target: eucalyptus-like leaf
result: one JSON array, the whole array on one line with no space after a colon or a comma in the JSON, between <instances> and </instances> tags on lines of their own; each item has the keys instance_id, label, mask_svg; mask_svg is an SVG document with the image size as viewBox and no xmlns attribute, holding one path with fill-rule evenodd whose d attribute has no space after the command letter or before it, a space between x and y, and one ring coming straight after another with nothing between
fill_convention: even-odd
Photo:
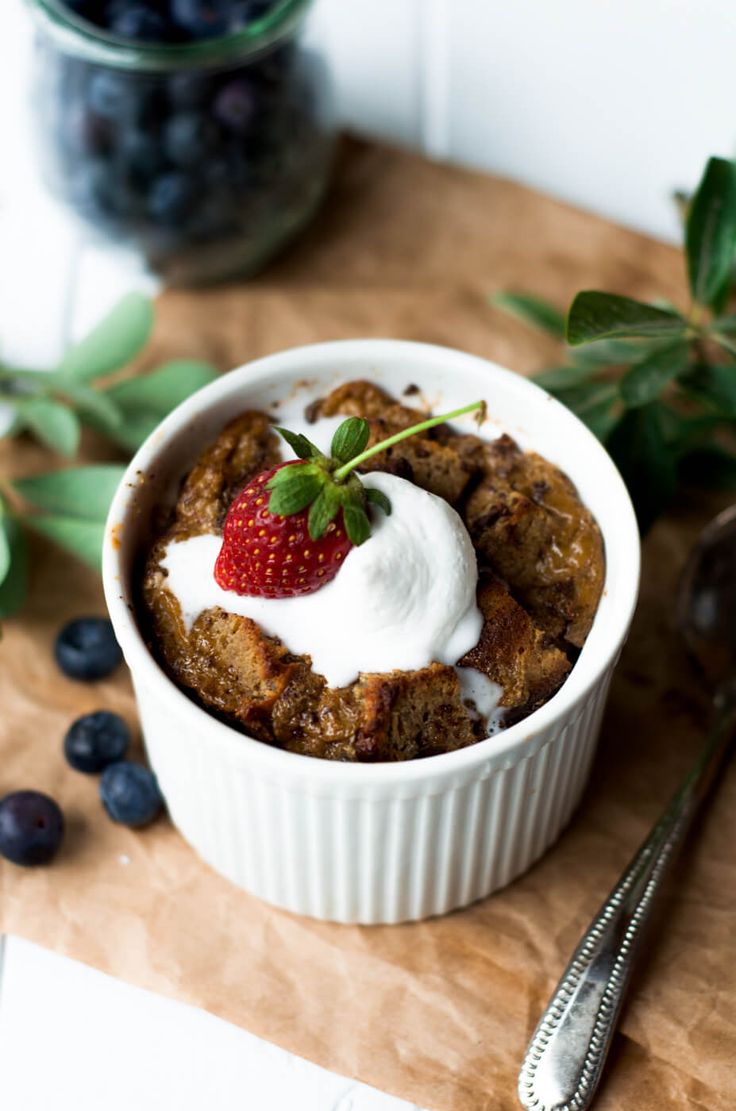
<instances>
[{"instance_id":1,"label":"eucalyptus-like leaf","mask_svg":"<svg viewBox=\"0 0 736 1111\"><path fill-rule=\"evenodd\" d=\"M310 460L322 458L324 457L317 447L308 440L309 439L300 433L294 433L286 429L276 426L276 430L289 445L299 459Z\"/></svg>"},{"instance_id":2,"label":"eucalyptus-like leaf","mask_svg":"<svg viewBox=\"0 0 736 1111\"><path fill-rule=\"evenodd\" d=\"M523 322L559 339L565 339L565 319L562 313L551 303L539 297L526 293L516 293L509 291L503 291L491 296L491 304L506 311Z\"/></svg>"},{"instance_id":3,"label":"eucalyptus-like leaf","mask_svg":"<svg viewBox=\"0 0 736 1111\"><path fill-rule=\"evenodd\" d=\"M338 491L331 483L325 483L310 507L308 518L308 529L310 537L314 540L320 539L324 534L327 528L337 515L341 506L341 501Z\"/></svg>"},{"instance_id":4,"label":"eucalyptus-like leaf","mask_svg":"<svg viewBox=\"0 0 736 1111\"><path fill-rule=\"evenodd\" d=\"M690 287L694 300L701 305L710 306L717 300L728 278L736 249L736 165L727 159L711 158L691 203L686 223L685 242Z\"/></svg>"},{"instance_id":5,"label":"eucalyptus-like leaf","mask_svg":"<svg viewBox=\"0 0 736 1111\"><path fill-rule=\"evenodd\" d=\"M547 368L531 376L534 382L550 392L569 388L593 381L601 372L601 368L582 365L570 365Z\"/></svg>"},{"instance_id":6,"label":"eucalyptus-like leaf","mask_svg":"<svg viewBox=\"0 0 736 1111\"><path fill-rule=\"evenodd\" d=\"M604 339L589 342L572 350L571 355L575 365L592 369L608 368L630 365L643 359L661 344L670 341L657 339L651 340Z\"/></svg>"},{"instance_id":7,"label":"eucalyptus-like leaf","mask_svg":"<svg viewBox=\"0 0 736 1111\"><path fill-rule=\"evenodd\" d=\"M81 430L79 419L73 411L64 405L50 398L38 396L19 402L19 411L25 426L47 447L67 457L74 456L78 447Z\"/></svg>"},{"instance_id":8,"label":"eucalyptus-like leaf","mask_svg":"<svg viewBox=\"0 0 736 1111\"><path fill-rule=\"evenodd\" d=\"M605 442L619 421L622 414L622 408L620 404L618 387L616 383L608 382L589 387L585 385L568 389L555 390L555 396L574 412L601 441Z\"/></svg>"},{"instance_id":9,"label":"eucalyptus-like leaf","mask_svg":"<svg viewBox=\"0 0 736 1111\"><path fill-rule=\"evenodd\" d=\"M686 483L705 488L720 490L736 490L736 456L715 445L711 445L690 452L682 459L680 467L680 478Z\"/></svg>"},{"instance_id":10,"label":"eucalyptus-like leaf","mask_svg":"<svg viewBox=\"0 0 736 1111\"><path fill-rule=\"evenodd\" d=\"M320 492L325 482L326 476L315 473L304 473L301 467L295 466L283 469L291 472L287 482L283 482L272 490L269 502L269 511L275 515L286 516L296 513L310 505Z\"/></svg>"},{"instance_id":11,"label":"eucalyptus-like leaf","mask_svg":"<svg viewBox=\"0 0 736 1111\"><path fill-rule=\"evenodd\" d=\"M331 455L341 463L347 463L364 450L367 446L370 435L370 427L368 421L360 417L352 416L341 423L334 434L331 445Z\"/></svg>"},{"instance_id":12,"label":"eucalyptus-like leaf","mask_svg":"<svg viewBox=\"0 0 736 1111\"><path fill-rule=\"evenodd\" d=\"M664 436L660 403L654 402L626 412L609 438L607 446L623 477L633 501L641 531L646 532L656 518L671 501L677 485L676 460Z\"/></svg>"},{"instance_id":13,"label":"eucalyptus-like leaf","mask_svg":"<svg viewBox=\"0 0 736 1111\"><path fill-rule=\"evenodd\" d=\"M710 326L710 330L714 332L723 334L727 336L736 336L736 315L728 315L724 316L718 316L713 319Z\"/></svg>"},{"instance_id":14,"label":"eucalyptus-like leaf","mask_svg":"<svg viewBox=\"0 0 736 1111\"><path fill-rule=\"evenodd\" d=\"M139 293L130 293L122 299L84 339L66 353L56 371L56 375L62 378L70 377L83 381L88 381L107 374L126 365L143 349L149 338L153 321L153 307L150 299Z\"/></svg>"},{"instance_id":15,"label":"eucalyptus-like leaf","mask_svg":"<svg viewBox=\"0 0 736 1111\"><path fill-rule=\"evenodd\" d=\"M11 565L11 550L10 539L8 534L7 525L10 519L4 513L0 518L0 584L5 578Z\"/></svg>"},{"instance_id":16,"label":"eucalyptus-like leaf","mask_svg":"<svg viewBox=\"0 0 736 1111\"><path fill-rule=\"evenodd\" d=\"M366 487L365 492L367 501L381 509L387 516L391 515L392 509L390 500L383 492L373 487Z\"/></svg>"},{"instance_id":17,"label":"eucalyptus-like leaf","mask_svg":"<svg viewBox=\"0 0 736 1111\"><path fill-rule=\"evenodd\" d=\"M35 531L50 539L95 570L101 570L101 557L105 523L72 517L50 514L34 514L25 518L26 523Z\"/></svg>"},{"instance_id":18,"label":"eucalyptus-like leaf","mask_svg":"<svg viewBox=\"0 0 736 1111\"><path fill-rule=\"evenodd\" d=\"M623 377L620 384L621 398L629 409L647 404L659 397L663 390L687 368L689 360L689 345L684 341L677 341L671 345L659 348L639 363L634 365Z\"/></svg>"},{"instance_id":19,"label":"eucalyptus-like leaf","mask_svg":"<svg viewBox=\"0 0 736 1111\"><path fill-rule=\"evenodd\" d=\"M121 410L107 394L92 388L83 382L70 379L64 382L58 392L72 402L82 418L91 415L104 423L106 428L116 428L121 425L123 418Z\"/></svg>"},{"instance_id":20,"label":"eucalyptus-like leaf","mask_svg":"<svg viewBox=\"0 0 736 1111\"><path fill-rule=\"evenodd\" d=\"M573 346L601 339L631 337L672 337L683 336L687 329L687 322L678 314L622 296L595 291L583 291L576 296L570 308L567 323L567 341Z\"/></svg>"},{"instance_id":21,"label":"eucalyptus-like leaf","mask_svg":"<svg viewBox=\"0 0 736 1111\"><path fill-rule=\"evenodd\" d=\"M736 359L736 340L730 338L716 332L712 332L712 338L722 349L726 351Z\"/></svg>"},{"instance_id":22,"label":"eucalyptus-like leaf","mask_svg":"<svg viewBox=\"0 0 736 1111\"><path fill-rule=\"evenodd\" d=\"M167 363L149 373L133 377L108 387L104 395L109 398L125 413L137 412L154 413L162 417L166 415L175 407L202 387L215 380L217 374L213 367L203 361L189 360L175 360Z\"/></svg>"},{"instance_id":23,"label":"eucalyptus-like leaf","mask_svg":"<svg viewBox=\"0 0 736 1111\"><path fill-rule=\"evenodd\" d=\"M719 414L725 419L736 419L736 366L727 364L696 364L680 379L680 385L688 394Z\"/></svg>"},{"instance_id":24,"label":"eucalyptus-like leaf","mask_svg":"<svg viewBox=\"0 0 736 1111\"><path fill-rule=\"evenodd\" d=\"M5 574L0 582L0 619L8 618L18 612L24 604L28 586L28 558L26 538L22 527L14 517L8 515L3 517L1 526L4 538L9 554L9 559Z\"/></svg>"},{"instance_id":25,"label":"eucalyptus-like leaf","mask_svg":"<svg viewBox=\"0 0 736 1111\"><path fill-rule=\"evenodd\" d=\"M349 500L343 507L343 516L346 532L351 542L356 546L363 544L371 535L371 528L369 520L363 508Z\"/></svg>"},{"instance_id":26,"label":"eucalyptus-like leaf","mask_svg":"<svg viewBox=\"0 0 736 1111\"><path fill-rule=\"evenodd\" d=\"M104 523L114 494L122 479L125 469L122 465L101 464L61 470L14 481L13 488L24 500L37 509L61 516L87 521Z\"/></svg>"}]
</instances>

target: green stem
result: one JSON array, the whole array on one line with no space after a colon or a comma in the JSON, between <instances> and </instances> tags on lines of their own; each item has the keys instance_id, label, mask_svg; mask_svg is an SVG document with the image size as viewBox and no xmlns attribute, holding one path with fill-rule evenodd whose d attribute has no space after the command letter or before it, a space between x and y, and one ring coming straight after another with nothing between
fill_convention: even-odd
<instances>
[{"instance_id":1,"label":"green stem","mask_svg":"<svg viewBox=\"0 0 736 1111\"><path fill-rule=\"evenodd\" d=\"M388 448L410 437L468 413L485 409L485 401L478 401L464 407L443 415L431 418L393 435L364 451L335 471L332 478L338 482L342 481L357 467L367 460Z\"/></svg>"}]
</instances>

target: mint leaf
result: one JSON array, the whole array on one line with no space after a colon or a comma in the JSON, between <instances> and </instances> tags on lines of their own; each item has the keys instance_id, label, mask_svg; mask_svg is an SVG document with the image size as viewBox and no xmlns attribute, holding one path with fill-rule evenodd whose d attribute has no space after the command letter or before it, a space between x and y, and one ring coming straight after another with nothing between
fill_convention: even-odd
<instances>
[{"instance_id":1,"label":"mint leaf","mask_svg":"<svg viewBox=\"0 0 736 1111\"><path fill-rule=\"evenodd\" d=\"M391 515L392 509L390 501L386 495L381 491L373 487L369 487L364 489L367 501L381 509L387 516Z\"/></svg>"},{"instance_id":2,"label":"mint leaf","mask_svg":"<svg viewBox=\"0 0 736 1111\"><path fill-rule=\"evenodd\" d=\"M94 569L101 570L101 557L105 523L58 515L44 514L35 514L25 519L29 527L47 537Z\"/></svg>"},{"instance_id":3,"label":"mint leaf","mask_svg":"<svg viewBox=\"0 0 736 1111\"><path fill-rule=\"evenodd\" d=\"M126 365L140 352L148 341L153 321L153 308L150 299L138 293L131 293L124 297L98 325L78 344L65 354L55 373L59 377L69 377L84 381L89 381Z\"/></svg>"},{"instance_id":4,"label":"mint leaf","mask_svg":"<svg viewBox=\"0 0 736 1111\"><path fill-rule=\"evenodd\" d=\"M341 503L340 495L334 485L330 482L326 482L320 492L311 505L308 520L308 529L310 537L314 540L320 539L324 534L328 526L334 519L339 511Z\"/></svg>"},{"instance_id":5,"label":"mint leaf","mask_svg":"<svg viewBox=\"0 0 736 1111\"><path fill-rule=\"evenodd\" d=\"M490 298L491 304L506 311L523 322L530 325L559 339L565 339L565 320L563 314L550 303L534 295L505 291L495 294Z\"/></svg>"},{"instance_id":6,"label":"mint leaf","mask_svg":"<svg viewBox=\"0 0 736 1111\"><path fill-rule=\"evenodd\" d=\"M0 525L9 557L5 573L0 582L0 619L10 617L21 609L26 598L28 582L28 561L26 537L22 528L15 518L8 516L4 516Z\"/></svg>"},{"instance_id":7,"label":"mint leaf","mask_svg":"<svg viewBox=\"0 0 736 1111\"><path fill-rule=\"evenodd\" d=\"M359 546L367 540L371 534L370 522L364 509L353 502L349 501L343 506L343 517L348 538L354 545Z\"/></svg>"},{"instance_id":8,"label":"mint leaf","mask_svg":"<svg viewBox=\"0 0 736 1111\"><path fill-rule=\"evenodd\" d=\"M736 246L736 167L732 161L711 157L691 203L686 223L685 242L690 287L694 300L699 304L712 307L719 299L724 283L728 280Z\"/></svg>"},{"instance_id":9,"label":"mint leaf","mask_svg":"<svg viewBox=\"0 0 736 1111\"><path fill-rule=\"evenodd\" d=\"M567 342L574 346L603 338L677 336L684 335L688 326L680 315L626 297L595 291L583 291L576 296L570 308L567 323Z\"/></svg>"},{"instance_id":10,"label":"mint leaf","mask_svg":"<svg viewBox=\"0 0 736 1111\"><path fill-rule=\"evenodd\" d=\"M331 447L331 455L341 463L347 463L364 450L367 446L370 435L370 427L367 421L362 418L353 416L346 419L337 429L333 437Z\"/></svg>"},{"instance_id":11,"label":"mint leaf","mask_svg":"<svg viewBox=\"0 0 736 1111\"><path fill-rule=\"evenodd\" d=\"M324 458L321 452L303 435L299 433L293 433L286 429L276 426L276 430L289 445L299 459L310 460Z\"/></svg>"},{"instance_id":12,"label":"mint leaf","mask_svg":"<svg viewBox=\"0 0 736 1111\"><path fill-rule=\"evenodd\" d=\"M627 407L634 408L647 404L657 398L668 384L676 378L687 368L689 359L689 345L682 340L654 351L640 363L634 365L623 377L620 384L621 397Z\"/></svg>"},{"instance_id":13,"label":"mint leaf","mask_svg":"<svg viewBox=\"0 0 736 1111\"><path fill-rule=\"evenodd\" d=\"M24 424L41 442L52 450L70 458L74 455L78 447L81 429L79 421L74 412L62 404L47 397L36 397L19 402L18 409Z\"/></svg>"},{"instance_id":14,"label":"mint leaf","mask_svg":"<svg viewBox=\"0 0 736 1111\"><path fill-rule=\"evenodd\" d=\"M15 480L12 484L15 491L36 508L56 515L72 517L80 520L104 523L114 494L126 470L123 466L102 464L57 471L28 478Z\"/></svg>"},{"instance_id":15,"label":"mint leaf","mask_svg":"<svg viewBox=\"0 0 736 1111\"><path fill-rule=\"evenodd\" d=\"M312 503L320 492L326 480L326 476L315 473L303 473L303 468L297 466L283 469L292 472L289 476L288 481L283 481L272 491L269 503L269 511L280 516L289 516L302 510ZM268 482L267 489L271 488Z\"/></svg>"}]
</instances>

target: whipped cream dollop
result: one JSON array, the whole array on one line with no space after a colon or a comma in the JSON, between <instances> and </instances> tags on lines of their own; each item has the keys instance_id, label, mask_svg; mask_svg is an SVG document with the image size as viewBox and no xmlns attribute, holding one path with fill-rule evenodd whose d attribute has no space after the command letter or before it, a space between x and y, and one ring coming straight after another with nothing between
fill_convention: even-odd
<instances>
[{"instance_id":1,"label":"whipped cream dollop","mask_svg":"<svg viewBox=\"0 0 736 1111\"><path fill-rule=\"evenodd\" d=\"M365 486L381 490L391 501L392 513L372 512L372 538L349 552L337 576L312 594L280 599L241 596L221 589L214 580L214 566L222 543L220 536L206 535L169 543L161 563L168 573L167 587L176 597L188 628L204 610L215 607L254 620L265 632L279 638L292 653L310 655L314 669L333 687L343 687L356 680L360 673L421 669L434 661L452 665L478 642L483 619L476 605L477 567L473 546L461 518L447 502L398 477L378 472L361 476Z\"/></svg>"}]
</instances>

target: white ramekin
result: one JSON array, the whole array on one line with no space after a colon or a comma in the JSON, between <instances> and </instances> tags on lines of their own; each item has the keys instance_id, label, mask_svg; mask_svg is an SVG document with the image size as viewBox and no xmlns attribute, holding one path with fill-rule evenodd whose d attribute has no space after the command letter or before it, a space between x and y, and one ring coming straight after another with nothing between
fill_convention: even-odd
<instances>
[{"instance_id":1,"label":"white ramekin","mask_svg":"<svg viewBox=\"0 0 736 1111\"><path fill-rule=\"evenodd\" d=\"M599 441L563 406L526 379L477 357L444 348L390 340L357 340L309 346L263 358L227 374L183 403L167 417L136 454L113 501L106 530L103 573L108 608L133 679L147 751L176 826L201 856L224 876L267 901L295 912L342 922L393 923L441 914L490 894L522 873L553 843L573 812L587 779L611 675L630 623L638 590L639 540L632 506L620 476ZM231 417L247 407L263 407L306 388L318 393L355 377L369 377L398 394L416 384L438 412L484 397L493 423L489 436L502 429L565 469L599 522L605 540L607 567L604 592L591 633L566 683L547 704L503 733L468 748L414 762L369 765L330 762L281 751L237 732L202 710L168 679L149 651L135 616L132 580L139 571L153 511L167 496L196 453Z\"/></svg>"}]
</instances>

